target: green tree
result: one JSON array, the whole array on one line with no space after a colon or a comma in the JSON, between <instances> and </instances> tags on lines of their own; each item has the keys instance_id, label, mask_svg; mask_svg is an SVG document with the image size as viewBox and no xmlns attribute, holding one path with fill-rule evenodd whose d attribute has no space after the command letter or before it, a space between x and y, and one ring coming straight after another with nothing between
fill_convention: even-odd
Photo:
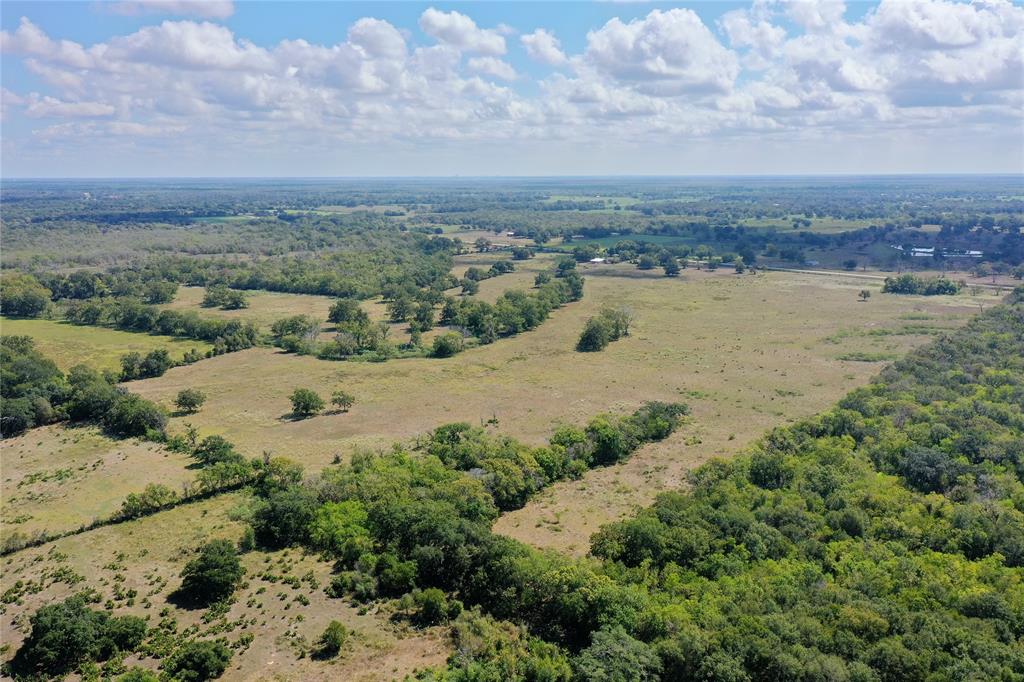
<instances>
[{"instance_id":1,"label":"green tree","mask_svg":"<svg viewBox=\"0 0 1024 682\"><path fill-rule=\"evenodd\" d=\"M346 412L350 409L355 402L355 399L353 395L343 390L340 389L333 392L331 399L332 404L338 407L341 411Z\"/></svg>"},{"instance_id":2,"label":"green tree","mask_svg":"<svg viewBox=\"0 0 1024 682\"><path fill-rule=\"evenodd\" d=\"M244 573L234 545L226 540L214 540L204 545L197 557L187 563L181 574L182 582L180 593L188 600L195 603L207 605L229 597L240 582Z\"/></svg>"},{"instance_id":3,"label":"green tree","mask_svg":"<svg viewBox=\"0 0 1024 682\"><path fill-rule=\"evenodd\" d=\"M593 633L591 645L581 652L576 665L577 679L587 682L657 682L660 678L661 662L656 652L649 645L632 637L621 627L616 627L610 630L599 630Z\"/></svg>"},{"instance_id":4,"label":"green tree","mask_svg":"<svg viewBox=\"0 0 1024 682\"><path fill-rule=\"evenodd\" d=\"M221 641L195 640L183 645L171 655L164 665L165 670L176 680L183 682L203 682L220 677L228 667L232 656L230 649Z\"/></svg>"},{"instance_id":5,"label":"green tree","mask_svg":"<svg viewBox=\"0 0 1024 682\"><path fill-rule=\"evenodd\" d=\"M318 394L311 390L303 388L296 388L290 396L294 415L300 418L308 417L317 414L323 410L325 405L323 400Z\"/></svg>"},{"instance_id":6,"label":"green tree","mask_svg":"<svg viewBox=\"0 0 1024 682\"><path fill-rule=\"evenodd\" d=\"M607 320L601 317L592 317L587 322L579 338L575 349L580 352L594 352L602 350L608 345L611 340L612 332L611 326Z\"/></svg>"},{"instance_id":7,"label":"green tree","mask_svg":"<svg viewBox=\"0 0 1024 682\"><path fill-rule=\"evenodd\" d=\"M313 546L349 564L355 561L361 554L372 549L372 542L368 527L368 515L362 503L356 500L348 500L340 502L327 502L317 510L309 526L309 538Z\"/></svg>"},{"instance_id":8,"label":"green tree","mask_svg":"<svg viewBox=\"0 0 1024 682\"><path fill-rule=\"evenodd\" d=\"M343 624L333 619L317 641L317 645L316 654L318 658L326 659L337 657L348 638L349 633Z\"/></svg>"},{"instance_id":9,"label":"green tree","mask_svg":"<svg viewBox=\"0 0 1024 682\"><path fill-rule=\"evenodd\" d=\"M184 412L193 413L197 412L206 401L206 394L199 390L194 388L187 388L180 391L175 398L175 404L178 409Z\"/></svg>"},{"instance_id":10,"label":"green tree","mask_svg":"<svg viewBox=\"0 0 1024 682\"><path fill-rule=\"evenodd\" d=\"M871 296L870 290L863 289L858 293L858 297L861 302L866 302Z\"/></svg>"},{"instance_id":11,"label":"green tree","mask_svg":"<svg viewBox=\"0 0 1024 682\"><path fill-rule=\"evenodd\" d=\"M36 278L31 275L11 273L0 276L0 309L4 315L23 317L38 317L43 315L49 307L52 294L50 290L40 284Z\"/></svg>"}]
</instances>

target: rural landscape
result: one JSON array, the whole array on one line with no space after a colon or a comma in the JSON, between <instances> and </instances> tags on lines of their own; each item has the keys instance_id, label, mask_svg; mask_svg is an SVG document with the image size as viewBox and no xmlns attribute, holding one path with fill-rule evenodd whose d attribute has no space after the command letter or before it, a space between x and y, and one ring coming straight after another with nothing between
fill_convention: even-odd
<instances>
[{"instance_id":1,"label":"rural landscape","mask_svg":"<svg viewBox=\"0 0 1024 682\"><path fill-rule=\"evenodd\" d=\"M130 682L317 680L457 682L1024 682L1024 116L1024 8L1006 1L754 2L751 6L582 3L361 4L151 0L69 3L3 1L3 162L0 214L0 679ZM342 44L322 37L347 21Z\"/></svg>"}]
</instances>

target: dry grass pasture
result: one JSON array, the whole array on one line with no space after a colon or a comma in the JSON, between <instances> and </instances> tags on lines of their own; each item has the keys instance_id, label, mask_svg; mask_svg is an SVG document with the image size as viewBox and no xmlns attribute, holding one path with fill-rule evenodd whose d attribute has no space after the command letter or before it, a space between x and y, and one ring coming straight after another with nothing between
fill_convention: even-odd
<instances>
[{"instance_id":1,"label":"dry grass pasture","mask_svg":"<svg viewBox=\"0 0 1024 682\"><path fill-rule=\"evenodd\" d=\"M1 537L6 538L15 532L30 535L42 531L53 533L75 529L96 519L106 518L118 510L128 494L140 492L149 483L162 483L180 493L181 484L194 478L193 472L186 470L190 462L188 456L170 451L157 444L132 439L116 440L108 438L95 427L73 427L57 424L31 430L20 436L3 440L0 446L3 460L2 483L4 494L0 513L3 523Z\"/></svg>"},{"instance_id":2,"label":"dry grass pasture","mask_svg":"<svg viewBox=\"0 0 1024 682\"><path fill-rule=\"evenodd\" d=\"M334 299L327 296L261 291L245 291L249 307L237 310L224 310L215 307L205 308L201 306L205 289L201 287L190 287L184 286L179 288L174 301L159 307L180 310L193 310L204 316L249 320L255 322L263 331L268 330L273 322L284 317L299 315L309 315L322 321L326 320L330 308Z\"/></svg>"},{"instance_id":3,"label":"dry grass pasture","mask_svg":"<svg viewBox=\"0 0 1024 682\"><path fill-rule=\"evenodd\" d=\"M77 364L85 364L98 369L120 370L120 357L130 352L146 353L159 348L167 348L173 359L180 360L187 351L194 348L205 354L213 345L203 341L124 331L100 327L78 326L66 322L40 319L16 319L0 317L0 333L7 336L26 335L35 338L36 348L52 360L64 371Z\"/></svg>"},{"instance_id":4,"label":"dry grass pasture","mask_svg":"<svg viewBox=\"0 0 1024 682\"><path fill-rule=\"evenodd\" d=\"M4 589L20 581L30 586L17 601L0 605L0 637L12 654L28 630L28 616L43 605L89 588L101 594L98 609L108 605L114 614L134 614L148 619L151 628L164 618L175 619L179 632L190 626L198 626L200 636L212 628L224 629L217 634L238 645L224 678L234 680L310 679L381 680L401 678L423 667L441 665L448 654L448 642L442 629L418 630L390 621L388 613L362 610L342 600L328 598L323 591L332 565L298 550L256 551L243 555L246 579L227 615L206 624L202 618L204 611L181 608L167 599L180 583L179 573L198 547L215 538L238 539L243 525L234 519L245 512L246 495L234 493L169 510L143 519L98 529L3 558ZM314 661L306 653L330 620L339 620L353 633L340 656L331 662ZM156 660L131 657L125 664L155 668ZM259 635L251 645L244 644L247 633Z\"/></svg>"},{"instance_id":5,"label":"dry grass pasture","mask_svg":"<svg viewBox=\"0 0 1024 682\"><path fill-rule=\"evenodd\" d=\"M464 420L478 424L497 417L498 429L529 442L542 442L560 422L581 423L601 411L627 412L646 400L684 400L694 408L693 422L668 441L646 448L625 465L592 472L581 481L564 483L499 522L499 530L536 544L583 552L592 529L648 501L658 490L680 484L685 470L711 456L732 453L773 425L815 413L876 373L882 363L855 360L892 358L969 318L981 304L999 300L990 293L931 298L879 295L877 286L858 279L783 272L736 275L726 272L684 271L682 278L670 279L623 264L584 267L587 278L585 300L560 309L539 329L443 360L423 358L376 363L329 362L258 347L170 370L164 377L129 383L131 390L167 405L181 388L196 387L210 396L200 413L172 419L172 430L191 422L205 434L220 433L254 456L265 450L298 460L314 471L347 456L357 447L385 448L394 441L412 439L445 422ZM600 353L580 354L572 349L585 320L605 305L626 305L636 316L632 334ZM310 387L326 397L338 387L355 395L357 403L349 413L327 413L307 420L291 421L288 396L295 387ZM875 293L869 302L858 302L857 293L866 286ZM488 280L497 284L514 274Z\"/></svg>"}]
</instances>

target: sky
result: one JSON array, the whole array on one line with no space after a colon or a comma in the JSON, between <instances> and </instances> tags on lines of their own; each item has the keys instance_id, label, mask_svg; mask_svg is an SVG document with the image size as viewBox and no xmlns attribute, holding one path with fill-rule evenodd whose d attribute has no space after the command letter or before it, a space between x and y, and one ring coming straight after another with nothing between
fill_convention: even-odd
<instances>
[{"instance_id":1,"label":"sky","mask_svg":"<svg viewBox=\"0 0 1024 682\"><path fill-rule=\"evenodd\" d=\"M872 174L1024 172L1024 5L1006 0L880 0L775 0L680 2L476 2L468 3L146 0L58 2L0 1L0 174L4 177L165 177Z\"/></svg>"}]
</instances>

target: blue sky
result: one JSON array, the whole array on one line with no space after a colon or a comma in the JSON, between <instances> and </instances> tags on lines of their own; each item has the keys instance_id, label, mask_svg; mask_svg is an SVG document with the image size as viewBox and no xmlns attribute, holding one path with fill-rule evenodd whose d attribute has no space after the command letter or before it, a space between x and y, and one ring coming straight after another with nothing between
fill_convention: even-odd
<instances>
[{"instance_id":1,"label":"blue sky","mask_svg":"<svg viewBox=\"0 0 1024 682\"><path fill-rule=\"evenodd\" d=\"M2 51L2 173L5 177L146 176L701 174L972 172L1024 171L1024 7L1004 0L968 4L951 0L897 0L858 4L835 0L763 0L701 3L579 2L378 3L134 0L122 2L2 2L0 20Z\"/></svg>"}]
</instances>

